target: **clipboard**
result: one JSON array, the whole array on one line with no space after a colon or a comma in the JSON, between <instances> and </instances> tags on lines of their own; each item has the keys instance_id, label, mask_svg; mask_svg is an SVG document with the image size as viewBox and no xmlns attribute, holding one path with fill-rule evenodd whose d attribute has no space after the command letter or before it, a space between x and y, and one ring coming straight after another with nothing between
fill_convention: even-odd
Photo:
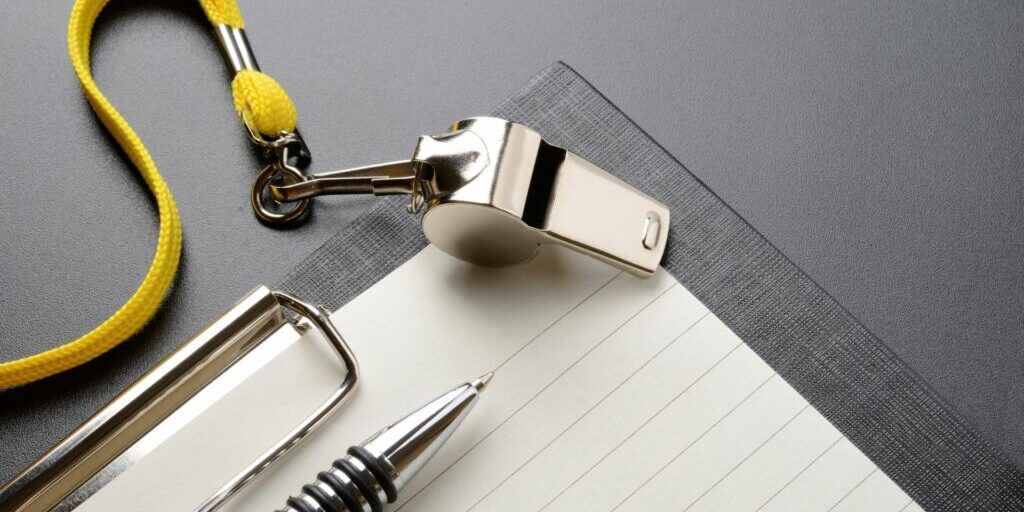
<instances>
[{"instance_id":1,"label":"clipboard","mask_svg":"<svg viewBox=\"0 0 1024 512\"><path fill-rule=\"evenodd\" d=\"M744 339L865 453L925 508L968 510L1019 510L1024 504L1024 474L966 426L919 377L835 301L577 73L560 62L542 72L493 114L535 127L545 137L576 152L668 204L675 214L664 267ZM423 249L426 243L415 220L401 213L399 201L385 200L332 239L285 277L279 287L333 308L340 307ZM340 276L338 268L353 270Z\"/></svg>"},{"instance_id":2,"label":"clipboard","mask_svg":"<svg viewBox=\"0 0 1024 512\"><path fill-rule=\"evenodd\" d=\"M1024 473L966 424L926 382L834 299L589 82L567 64L559 61L540 72L490 114L531 126L553 144L564 146L667 205L673 214L663 267L705 304L834 425L926 510L1015 511L1024 508ZM428 244L416 223L400 212L400 202L387 199L369 210L286 275L279 285L337 310L420 252ZM355 269L346 276L337 276L337 268Z\"/></svg>"},{"instance_id":3,"label":"clipboard","mask_svg":"<svg viewBox=\"0 0 1024 512\"><path fill-rule=\"evenodd\" d=\"M287 434L231 479L196 510L214 511L310 433L327 417L340 407L357 385L359 372L355 357L329 318L330 313L323 308L306 303L292 295L260 286L239 301L125 390L0 490L0 502L11 511L71 510L118 476L196 414L201 414L204 404L218 398L218 393L204 393L227 369L246 364L246 356L276 333L284 329L294 329L300 333L315 329L327 341L345 370L335 391Z\"/></svg>"}]
</instances>

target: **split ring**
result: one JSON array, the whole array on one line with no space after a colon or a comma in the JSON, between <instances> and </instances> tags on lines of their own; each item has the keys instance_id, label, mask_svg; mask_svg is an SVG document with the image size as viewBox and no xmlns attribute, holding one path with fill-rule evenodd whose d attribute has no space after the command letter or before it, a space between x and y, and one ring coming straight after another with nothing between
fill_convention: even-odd
<instances>
[{"instance_id":1,"label":"split ring","mask_svg":"<svg viewBox=\"0 0 1024 512\"><path fill-rule=\"evenodd\" d=\"M306 180L305 174L291 166L274 163L264 168L254 181L251 191L250 198L251 205L255 215L263 222L272 225L282 225L294 222L302 218L308 210L312 200L308 198L291 203L283 203L276 200L270 195L269 187L273 181L280 179L286 184L298 183ZM285 209L286 205L291 207Z\"/></svg>"}]
</instances>

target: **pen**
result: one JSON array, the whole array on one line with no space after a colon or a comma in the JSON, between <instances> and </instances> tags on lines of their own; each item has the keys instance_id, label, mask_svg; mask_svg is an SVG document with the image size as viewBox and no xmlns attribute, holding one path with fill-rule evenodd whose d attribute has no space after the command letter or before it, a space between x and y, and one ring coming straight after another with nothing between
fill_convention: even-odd
<instances>
[{"instance_id":1,"label":"pen","mask_svg":"<svg viewBox=\"0 0 1024 512\"><path fill-rule=\"evenodd\" d=\"M463 384L448 392L375 434L358 446L351 446L344 457L335 461L331 468L318 474L315 482L303 486L300 494L288 498L286 506L277 512L383 512L385 503L390 504L396 501L399 493L411 479L441 447L462 422L475 404L480 393L494 375L489 373L472 382Z\"/></svg>"}]
</instances>

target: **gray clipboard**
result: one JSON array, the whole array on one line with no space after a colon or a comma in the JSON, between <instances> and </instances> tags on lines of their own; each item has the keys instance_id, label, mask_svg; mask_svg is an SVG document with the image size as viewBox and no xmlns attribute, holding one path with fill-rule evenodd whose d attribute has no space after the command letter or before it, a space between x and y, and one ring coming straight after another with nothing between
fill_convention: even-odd
<instances>
[{"instance_id":1,"label":"gray clipboard","mask_svg":"<svg viewBox=\"0 0 1024 512\"><path fill-rule=\"evenodd\" d=\"M673 215L664 267L704 303L926 510L1024 511L1024 474L969 428L921 378L839 304L568 65L558 63L546 69L492 113L531 126L553 143L564 146L668 204ZM337 309L413 256L427 244L416 219L403 211L400 199L384 199L317 250L285 277L279 287Z\"/></svg>"}]
</instances>

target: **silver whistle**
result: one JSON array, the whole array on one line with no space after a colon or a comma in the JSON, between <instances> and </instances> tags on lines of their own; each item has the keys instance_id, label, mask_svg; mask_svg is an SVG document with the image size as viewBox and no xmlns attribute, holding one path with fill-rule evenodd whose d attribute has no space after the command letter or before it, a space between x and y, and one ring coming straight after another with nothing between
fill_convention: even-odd
<instances>
[{"instance_id":1,"label":"silver whistle","mask_svg":"<svg viewBox=\"0 0 1024 512\"><path fill-rule=\"evenodd\" d=\"M499 118L478 117L457 122L445 135L419 137L411 159L319 174L306 174L287 164L287 154L262 172L253 187L253 208L262 220L272 222L286 222L302 215L314 196L338 194L410 195L409 213L423 212L422 228L429 241L452 256L483 266L505 266L526 262L536 254L541 244L558 244L644 277L655 273L665 251L670 213L666 206L572 152L545 142L537 132L523 125ZM275 206L294 205L281 214L267 207L268 202Z\"/></svg>"}]
</instances>

